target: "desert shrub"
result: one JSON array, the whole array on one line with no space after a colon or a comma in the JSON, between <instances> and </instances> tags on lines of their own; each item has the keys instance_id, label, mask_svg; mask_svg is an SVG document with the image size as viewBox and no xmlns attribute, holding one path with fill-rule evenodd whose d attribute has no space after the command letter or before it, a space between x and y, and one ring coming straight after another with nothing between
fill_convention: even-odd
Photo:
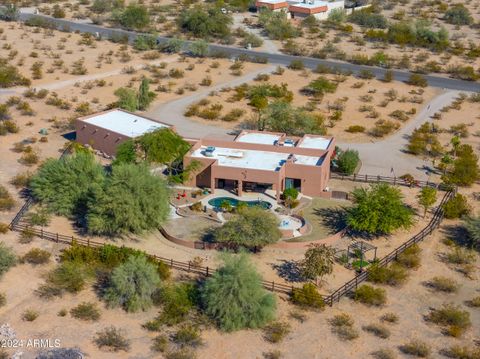
<instances>
[{"instance_id":1,"label":"desert shrub","mask_svg":"<svg viewBox=\"0 0 480 359\"><path fill-rule=\"evenodd\" d=\"M370 134L374 137L383 137L391 133L399 128L400 126L398 123L388 120L381 119L375 122L375 126L370 130Z\"/></svg>"},{"instance_id":2,"label":"desert shrub","mask_svg":"<svg viewBox=\"0 0 480 359\"><path fill-rule=\"evenodd\" d=\"M471 210L471 208L468 204L466 197L458 193L454 197L447 201L443 206L444 216L449 219L459 218L469 214Z\"/></svg>"},{"instance_id":3,"label":"desert shrub","mask_svg":"<svg viewBox=\"0 0 480 359\"><path fill-rule=\"evenodd\" d=\"M290 64L288 66L289 69L294 70L302 70L306 67L305 66L302 60L292 60Z\"/></svg>"},{"instance_id":4,"label":"desert shrub","mask_svg":"<svg viewBox=\"0 0 480 359\"><path fill-rule=\"evenodd\" d=\"M224 39L230 37L230 26L232 22L231 16L227 14L223 14L219 8L214 6L205 7L200 5L191 7L187 10L182 12L178 20L179 26L182 30L189 33L198 38L207 39L211 37Z\"/></svg>"},{"instance_id":5,"label":"desert shrub","mask_svg":"<svg viewBox=\"0 0 480 359\"><path fill-rule=\"evenodd\" d=\"M72 293L76 293L82 290L85 286L86 280L86 276L84 272L77 263L65 262L50 272L47 278L47 283L53 286L62 291L66 291Z\"/></svg>"},{"instance_id":6,"label":"desert shrub","mask_svg":"<svg viewBox=\"0 0 480 359\"><path fill-rule=\"evenodd\" d=\"M478 348L470 348L466 346L457 345L453 345L441 351L441 355L442 354L448 358L457 359L476 359L480 358L480 349Z\"/></svg>"},{"instance_id":7,"label":"desert shrub","mask_svg":"<svg viewBox=\"0 0 480 359\"><path fill-rule=\"evenodd\" d=\"M421 250L420 248L416 243L408 248L402 253L397 257L397 263L406 268L411 269L415 269L419 267L421 260L421 256L420 258Z\"/></svg>"},{"instance_id":8,"label":"desert shrub","mask_svg":"<svg viewBox=\"0 0 480 359\"><path fill-rule=\"evenodd\" d=\"M329 322L332 328L332 332L338 335L341 339L348 340L352 340L358 338L359 334L357 330L353 327L354 321L352 317L346 313L336 315L329 320Z\"/></svg>"},{"instance_id":9,"label":"desert shrub","mask_svg":"<svg viewBox=\"0 0 480 359\"><path fill-rule=\"evenodd\" d=\"M365 127L360 125L351 125L353 126L349 126L345 131L351 133L361 133L365 132Z\"/></svg>"},{"instance_id":10,"label":"desert shrub","mask_svg":"<svg viewBox=\"0 0 480 359\"><path fill-rule=\"evenodd\" d=\"M383 284L387 284L393 286L401 285L405 282L408 276L407 272L404 267L403 267L395 263L387 267L374 264L368 270L368 280L374 283Z\"/></svg>"},{"instance_id":11,"label":"desert shrub","mask_svg":"<svg viewBox=\"0 0 480 359\"><path fill-rule=\"evenodd\" d=\"M105 292L105 299L110 307L121 306L126 310L130 312L134 312L140 310L145 310L152 305L152 296L160 282L160 279L155 266L147 261L146 257L142 256L131 256L127 261L113 270L110 280L109 286Z\"/></svg>"},{"instance_id":12,"label":"desert shrub","mask_svg":"<svg viewBox=\"0 0 480 359\"><path fill-rule=\"evenodd\" d=\"M349 21L364 27L371 28L378 28L383 29L387 28L388 23L386 18L382 14L371 11L371 9L363 9L361 10L352 12L352 13L348 18Z\"/></svg>"},{"instance_id":13,"label":"desert shrub","mask_svg":"<svg viewBox=\"0 0 480 359\"><path fill-rule=\"evenodd\" d=\"M468 305L472 307L476 308L480 307L480 296L476 296L478 297L475 297L468 301Z\"/></svg>"},{"instance_id":14,"label":"desert shrub","mask_svg":"<svg viewBox=\"0 0 480 359\"><path fill-rule=\"evenodd\" d=\"M15 201L6 188L0 185L0 211L4 211L9 210L13 208L15 204Z\"/></svg>"},{"instance_id":15,"label":"desert shrub","mask_svg":"<svg viewBox=\"0 0 480 359\"><path fill-rule=\"evenodd\" d=\"M29 183L30 180L33 174L32 173L27 171L28 172L25 172L19 173L12 178L10 182L13 185L17 188L28 187Z\"/></svg>"},{"instance_id":16,"label":"desert shrub","mask_svg":"<svg viewBox=\"0 0 480 359\"><path fill-rule=\"evenodd\" d=\"M236 256L231 255L223 257L224 265L206 280L201 292L202 300L206 314L216 321L221 329L227 331L231 331L246 328L256 328L264 325L275 317L276 304L275 297L270 293L266 292L261 283L261 278L249 260L247 254L241 254Z\"/></svg>"},{"instance_id":17,"label":"desert shrub","mask_svg":"<svg viewBox=\"0 0 480 359\"><path fill-rule=\"evenodd\" d=\"M343 151L337 156L336 161L339 171L344 174L350 175L354 173L358 165L360 160L358 151L349 149L345 150L347 151Z\"/></svg>"},{"instance_id":18,"label":"desert shrub","mask_svg":"<svg viewBox=\"0 0 480 359\"><path fill-rule=\"evenodd\" d=\"M454 264L461 265L474 263L476 259L476 254L471 250L456 246L455 246L452 251L446 254L446 258L449 263Z\"/></svg>"},{"instance_id":19,"label":"desert shrub","mask_svg":"<svg viewBox=\"0 0 480 359\"><path fill-rule=\"evenodd\" d=\"M169 341L167 336L165 335L159 335L152 339L151 350L155 352L159 352L163 353L167 351Z\"/></svg>"},{"instance_id":20,"label":"desert shrub","mask_svg":"<svg viewBox=\"0 0 480 359\"><path fill-rule=\"evenodd\" d=\"M398 315L392 312L388 312L381 316L380 319L382 322L393 323L398 323L399 319Z\"/></svg>"},{"instance_id":21,"label":"desert shrub","mask_svg":"<svg viewBox=\"0 0 480 359\"><path fill-rule=\"evenodd\" d=\"M58 316L61 317L65 317L68 313L68 311L64 308L60 310L57 313Z\"/></svg>"},{"instance_id":22,"label":"desert shrub","mask_svg":"<svg viewBox=\"0 0 480 359\"><path fill-rule=\"evenodd\" d=\"M363 330L371 333L380 338L385 339L389 338L391 333L390 334L390 330L386 327L384 325L380 324L373 323L362 327Z\"/></svg>"},{"instance_id":23,"label":"desert shrub","mask_svg":"<svg viewBox=\"0 0 480 359\"><path fill-rule=\"evenodd\" d=\"M2 58L0 61L0 88L5 88L17 86L30 86L31 81L23 76L21 74L15 66L9 64L7 60Z\"/></svg>"},{"instance_id":24,"label":"desert shrub","mask_svg":"<svg viewBox=\"0 0 480 359\"><path fill-rule=\"evenodd\" d=\"M411 340L411 341L400 346L400 350L404 353L410 355L423 358L429 356L431 352L430 346L424 342L423 342L419 340Z\"/></svg>"},{"instance_id":25,"label":"desert shrub","mask_svg":"<svg viewBox=\"0 0 480 359\"><path fill-rule=\"evenodd\" d=\"M467 311L462 310L460 306L455 306L452 304L444 304L439 308L435 308L431 309L430 313L426 316L426 320L436 324L445 328L445 333L456 337L460 336L471 326L470 313Z\"/></svg>"},{"instance_id":26,"label":"desert shrub","mask_svg":"<svg viewBox=\"0 0 480 359\"><path fill-rule=\"evenodd\" d=\"M49 262L51 255L49 251L43 250L39 248L33 248L22 257L22 261L24 261L28 263L36 265L39 264L44 264Z\"/></svg>"},{"instance_id":27,"label":"desert shrub","mask_svg":"<svg viewBox=\"0 0 480 359\"><path fill-rule=\"evenodd\" d=\"M0 291L0 308L6 305L7 301L5 293L1 293Z\"/></svg>"},{"instance_id":28,"label":"desert shrub","mask_svg":"<svg viewBox=\"0 0 480 359\"><path fill-rule=\"evenodd\" d=\"M394 351L390 349L386 348L382 348L371 353L372 357L376 359L393 359L397 358L397 357Z\"/></svg>"},{"instance_id":29,"label":"desert shrub","mask_svg":"<svg viewBox=\"0 0 480 359\"><path fill-rule=\"evenodd\" d=\"M221 120L224 121L228 122L237 121L245 114L245 110L241 109L233 109L228 112L228 113L221 117Z\"/></svg>"},{"instance_id":30,"label":"desert shrub","mask_svg":"<svg viewBox=\"0 0 480 359\"><path fill-rule=\"evenodd\" d=\"M407 84L414 86L422 87L426 87L428 86L428 82L426 78L420 74L417 74L413 73L413 75L412 73L407 81Z\"/></svg>"},{"instance_id":31,"label":"desert shrub","mask_svg":"<svg viewBox=\"0 0 480 359\"><path fill-rule=\"evenodd\" d=\"M87 321L97 321L100 317L100 311L95 303L85 302L83 302L78 305L70 310L70 313L72 317L82 320Z\"/></svg>"},{"instance_id":32,"label":"desert shrub","mask_svg":"<svg viewBox=\"0 0 480 359\"><path fill-rule=\"evenodd\" d=\"M35 233L33 229L29 227L26 227L20 232L19 241L22 244L27 244L31 242L35 236Z\"/></svg>"},{"instance_id":33,"label":"desert shrub","mask_svg":"<svg viewBox=\"0 0 480 359\"><path fill-rule=\"evenodd\" d=\"M168 326L172 326L180 323L186 320L197 301L197 289L192 283L182 283L175 285L170 285L164 286L160 289L159 294L155 300L155 304L162 304L162 310L158 317L151 324L158 326L164 324Z\"/></svg>"},{"instance_id":34,"label":"desert shrub","mask_svg":"<svg viewBox=\"0 0 480 359\"><path fill-rule=\"evenodd\" d=\"M284 322L274 322L267 325L264 329L264 339L271 343L278 343L282 341L290 332L290 326L288 323Z\"/></svg>"},{"instance_id":35,"label":"desert shrub","mask_svg":"<svg viewBox=\"0 0 480 359\"><path fill-rule=\"evenodd\" d=\"M1 222L0 223L0 234L5 234L7 233L9 229L9 225L5 223Z\"/></svg>"},{"instance_id":36,"label":"desert shrub","mask_svg":"<svg viewBox=\"0 0 480 359\"><path fill-rule=\"evenodd\" d=\"M323 309L325 305L323 298L318 291L316 286L312 283L306 283L300 288L293 288L291 299L293 303L301 307L315 309Z\"/></svg>"},{"instance_id":37,"label":"desert shrub","mask_svg":"<svg viewBox=\"0 0 480 359\"><path fill-rule=\"evenodd\" d=\"M174 342L181 347L188 346L193 347L197 347L202 345L202 341L199 329L197 327L190 325L183 325L174 333L173 338Z\"/></svg>"},{"instance_id":38,"label":"desert shrub","mask_svg":"<svg viewBox=\"0 0 480 359\"><path fill-rule=\"evenodd\" d=\"M42 284L35 290L35 294L39 297L43 299L49 300L54 298L57 297L61 297L63 293L63 289L52 284Z\"/></svg>"},{"instance_id":39,"label":"desert shrub","mask_svg":"<svg viewBox=\"0 0 480 359\"><path fill-rule=\"evenodd\" d=\"M30 166L38 163L39 161L39 156L37 152L32 150L33 151L24 152L20 159L20 162L25 165Z\"/></svg>"},{"instance_id":40,"label":"desert shrub","mask_svg":"<svg viewBox=\"0 0 480 359\"><path fill-rule=\"evenodd\" d=\"M259 47L263 45L263 39L258 36L252 33L247 33L243 38L241 42L242 47L246 47L249 43L251 47Z\"/></svg>"},{"instance_id":41,"label":"desert shrub","mask_svg":"<svg viewBox=\"0 0 480 359\"><path fill-rule=\"evenodd\" d=\"M473 23L473 19L468 9L462 4L454 4L445 12L444 16L444 20L448 23L455 25L469 25Z\"/></svg>"},{"instance_id":42,"label":"desert shrub","mask_svg":"<svg viewBox=\"0 0 480 359\"><path fill-rule=\"evenodd\" d=\"M281 351L277 350L271 350L273 351L265 352L263 354L264 359L281 359L282 357L283 356Z\"/></svg>"},{"instance_id":43,"label":"desert shrub","mask_svg":"<svg viewBox=\"0 0 480 359\"><path fill-rule=\"evenodd\" d=\"M28 309L22 313L22 320L26 321L31 322L37 319L39 315L40 314L36 311L32 309Z\"/></svg>"},{"instance_id":44,"label":"desert shrub","mask_svg":"<svg viewBox=\"0 0 480 359\"><path fill-rule=\"evenodd\" d=\"M99 331L96 335L94 339L95 344L101 349L106 348L110 351L116 352L121 351L129 351L130 347L130 341L126 338L121 330L112 326Z\"/></svg>"},{"instance_id":45,"label":"desert shrub","mask_svg":"<svg viewBox=\"0 0 480 359\"><path fill-rule=\"evenodd\" d=\"M362 285L355 290L354 295L354 300L369 305L376 306L380 306L386 303L386 293L384 289L380 288L375 288L371 286L367 285Z\"/></svg>"},{"instance_id":46,"label":"desert shrub","mask_svg":"<svg viewBox=\"0 0 480 359\"><path fill-rule=\"evenodd\" d=\"M438 276L431 278L427 283L428 286L436 291L438 291L448 293L454 293L458 291L459 285L456 281L450 278Z\"/></svg>"},{"instance_id":47,"label":"desert shrub","mask_svg":"<svg viewBox=\"0 0 480 359\"><path fill-rule=\"evenodd\" d=\"M16 264L17 259L13 251L10 247L8 247L2 242L0 242L0 278L12 267Z\"/></svg>"},{"instance_id":48,"label":"desert shrub","mask_svg":"<svg viewBox=\"0 0 480 359\"><path fill-rule=\"evenodd\" d=\"M296 27L292 25L291 21L287 18L287 14L284 12L274 12L270 10L261 10L259 17L259 22L263 27L265 31L270 39L279 40L286 40L295 37L299 35L299 31Z\"/></svg>"},{"instance_id":49,"label":"desert shrub","mask_svg":"<svg viewBox=\"0 0 480 359\"><path fill-rule=\"evenodd\" d=\"M181 348L181 349L170 351L165 354L165 359L196 359L197 356L193 350L189 348Z\"/></svg>"}]
</instances>

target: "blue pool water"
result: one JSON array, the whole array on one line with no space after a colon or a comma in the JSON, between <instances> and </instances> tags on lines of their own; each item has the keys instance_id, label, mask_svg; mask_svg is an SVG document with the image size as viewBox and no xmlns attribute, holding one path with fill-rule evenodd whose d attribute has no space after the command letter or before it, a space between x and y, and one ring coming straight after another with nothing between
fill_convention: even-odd
<instances>
[{"instance_id":1,"label":"blue pool water","mask_svg":"<svg viewBox=\"0 0 480 359\"><path fill-rule=\"evenodd\" d=\"M240 202L246 203L249 207L258 206L260 206L265 209L270 209L272 206L269 202L265 201L258 200L250 201L241 201L234 198L226 197L218 197L212 199L208 201L209 205L210 205L215 208L220 208L221 204L224 202L228 202L232 207L236 207Z\"/></svg>"}]
</instances>

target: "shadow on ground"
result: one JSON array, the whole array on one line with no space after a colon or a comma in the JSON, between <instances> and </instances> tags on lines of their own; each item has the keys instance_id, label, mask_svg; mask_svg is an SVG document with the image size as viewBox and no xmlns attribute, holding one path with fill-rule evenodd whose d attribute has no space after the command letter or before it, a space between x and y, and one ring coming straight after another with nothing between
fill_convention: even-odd
<instances>
[{"instance_id":1,"label":"shadow on ground","mask_svg":"<svg viewBox=\"0 0 480 359\"><path fill-rule=\"evenodd\" d=\"M281 264L273 264L272 267L276 270L278 275L284 279L289 282L300 282L304 281L304 280L301 274L301 270L298 262L291 260L282 260Z\"/></svg>"}]
</instances>

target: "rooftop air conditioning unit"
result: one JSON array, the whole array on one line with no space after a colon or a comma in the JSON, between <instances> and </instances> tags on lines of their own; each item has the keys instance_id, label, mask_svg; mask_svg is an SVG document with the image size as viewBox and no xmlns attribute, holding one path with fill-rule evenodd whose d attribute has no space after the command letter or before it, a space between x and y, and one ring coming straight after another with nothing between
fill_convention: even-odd
<instances>
[{"instance_id":1,"label":"rooftop air conditioning unit","mask_svg":"<svg viewBox=\"0 0 480 359\"><path fill-rule=\"evenodd\" d=\"M204 155L207 157L213 157L213 152L215 151L215 147L213 146L208 146L204 152Z\"/></svg>"}]
</instances>

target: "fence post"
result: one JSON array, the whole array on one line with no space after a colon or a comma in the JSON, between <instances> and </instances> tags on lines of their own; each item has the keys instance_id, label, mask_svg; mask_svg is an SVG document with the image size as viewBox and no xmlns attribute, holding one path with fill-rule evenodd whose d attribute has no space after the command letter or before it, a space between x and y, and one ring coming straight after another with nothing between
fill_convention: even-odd
<instances>
[{"instance_id":1,"label":"fence post","mask_svg":"<svg viewBox=\"0 0 480 359\"><path fill-rule=\"evenodd\" d=\"M396 175L394 178L394 185L396 185Z\"/></svg>"},{"instance_id":2,"label":"fence post","mask_svg":"<svg viewBox=\"0 0 480 359\"><path fill-rule=\"evenodd\" d=\"M209 275L209 268L207 265L206 270L206 277L210 276Z\"/></svg>"},{"instance_id":3,"label":"fence post","mask_svg":"<svg viewBox=\"0 0 480 359\"><path fill-rule=\"evenodd\" d=\"M87 246L90 247L90 238L87 238Z\"/></svg>"},{"instance_id":4,"label":"fence post","mask_svg":"<svg viewBox=\"0 0 480 359\"><path fill-rule=\"evenodd\" d=\"M56 236L56 242L58 243L59 242L58 233L57 231Z\"/></svg>"},{"instance_id":5,"label":"fence post","mask_svg":"<svg viewBox=\"0 0 480 359\"><path fill-rule=\"evenodd\" d=\"M74 236L72 234L71 243L75 242L74 241Z\"/></svg>"},{"instance_id":6,"label":"fence post","mask_svg":"<svg viewBox=\"0 0 480 359\"><path fill-rule=\"evenodd\" d=\"M41 228L41 234L40 236L43 240L43 228Z\"/></svg>"},{"instance_id":7,"label":"fence post","mask_svg":"<svg viewBox=\"0 0 480 359\"><path fill-rule=\"evenodd\" d=\"M368 176L369 175L365 174L365 182L368 182Z\"/></svg>"},{"instance_id":8,"label":"fence post","mask_svg":"<svg viewBox=\"0 0 480 359\"><path fill-rule=\"evenodd\" d=\"M380 182L380 177L381 176L377 175L377 183Z\"/></svg>"},{"instance_id":9,"label":"fence post","mask_svg":"<svg viewBox=\"0 0 480 359\"><path fill-rule=\"evenodd\" d=\"M272 293L274 291L275 287L274 281L272 281L272 289L271 287Z\"/></svg>"},{"instance_id":10,"label":"fence post","mask_svg":"<svg viewBox=\"0 0 480 359\"><path fill-rule=\"evenodd\" d=\"M188 270L190 273L191 267L191 263L189 260L188 265Z\"/></svg>"},{"instance_id":11,"label":"fence post","mask_svg":"<svg viewBox=\"0 0 480 359\"><path fill-rule=\"evenodd\" d=\"M170 262L170 266L173 267L173 259L171 259Z\"/></svg>"},{"instance_id":12,"label":"fence post","mask_svg":"<svg viewBox=\"0 0 480 359\"><path fill-rule=\"evenodd\" d=\"M356 173L354 173L353 176L353 180L355 183L356 179Z\"/></svg>"}]
</instances>

